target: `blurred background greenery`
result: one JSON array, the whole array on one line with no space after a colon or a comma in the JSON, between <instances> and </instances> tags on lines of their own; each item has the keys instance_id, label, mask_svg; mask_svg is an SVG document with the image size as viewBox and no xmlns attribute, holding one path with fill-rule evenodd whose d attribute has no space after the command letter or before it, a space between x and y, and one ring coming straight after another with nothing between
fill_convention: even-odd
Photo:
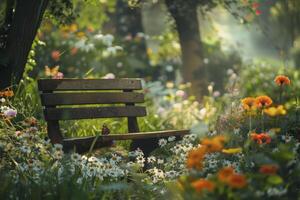
<instances>
[{"instance_id":1,"label":"blurred background greenery","mask_svg":"<svg viewBox=\"0 0 300 200\"><path fill-rule=\"evenodd\" d=\"M189 128L201 120L210 127L218 119L218 115L228 109L223 105L234 104L238 105L241 97L266 94L277 97L278 90L272 81L277 74L284 74L291 77L293 86L287 90L287 107L292 107L297 100L299 87L300 34L298 29L300 22L300 2L293 0L236 0L204 1L190 0L182 1L136 0L91 0L87 1L75 0L54 0L49 2L39 30L30 51L22 81L18 88L19 96L15 97L17 102L34 102L34 106L25 109L20 106L28 115L43 119L35 80L39 78L55 78L59 75L68 78L142 78L147 96L148 117L140 120L142 131L172 128ZM69 122L65 123L67 135L87 135L100 130L99 124L110 123L114 132L126 132L126 127L122 120L112 121L91 120L87 122L75 122L74 126L69 126ZM1 43L5 45L5 35L9 26L8 8L15 5L10 1L1 1L0 6ZM186 118L179 118L183 111ZM90 128L85 128L88 124Z\"/></svg>"}]
</instances>

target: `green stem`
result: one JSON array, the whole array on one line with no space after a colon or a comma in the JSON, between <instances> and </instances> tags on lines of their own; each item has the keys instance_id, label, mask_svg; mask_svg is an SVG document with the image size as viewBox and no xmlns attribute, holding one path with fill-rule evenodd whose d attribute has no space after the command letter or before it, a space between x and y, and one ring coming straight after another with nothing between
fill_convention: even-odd
<instances>
[{"instance_id":1,"label":"green stem","mask_svg":"<svg viewBox=\"0 0 300 200\"><path fill-rule=\"evenodd\" d=\"M280 88L279 97L279 104L282 104L282 96L283 90L283 86L281 84Z\"/></svg>"},{"instance_id":2,"label":"green stem","mask_svg":"<svg viewBox=\"0 0 300 200\"><path fill-rule=\"evenodd\" d=\"M252 117L250 113L249 120L249 135L251 133L252 129Z\"/></svg>"},{"instance_id":3,"label":"green stem","mask_svg":"<svg viewBox=\"0 0 300 200\"><path fill-rule=\"evenodd\" d=\"M264 110L263 112L264 108L263 106L261 113L261 118L262 132L263 132L265 128L264 127Z\"/></svg>"}]
</instances>

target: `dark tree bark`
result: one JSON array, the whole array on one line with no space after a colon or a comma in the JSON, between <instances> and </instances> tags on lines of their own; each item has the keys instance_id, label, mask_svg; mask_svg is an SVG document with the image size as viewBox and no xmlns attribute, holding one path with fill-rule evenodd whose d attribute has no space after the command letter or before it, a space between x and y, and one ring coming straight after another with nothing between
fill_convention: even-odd
<instances>
[{"instance_id":1,"label":"dark tree bark","mask_svg":"<svg viewBox=\"0 0 300 200\"><path fill-rule=\"evenodd\" d=\"M130 8L127 0L117 0L116 9L116 28L117 34L124 37L131 33L132 36L136 36L136 34L143 31L142 19L141 10L140 8Z\"/></svg>"},{"instance_id":2,"label":"dark tree bark","mask_svg":"<svg viewBox=\"0 0 300 200\"><path fill-rule=\"evenodd\" d=\"M198 18L197 13L197 3L193 3L192 1L170 0L165 0L168 9L175 21L176 26L179 37L181 48L182 56L182 60L183 64L181 70L182 75L185 82L192 82L192 92L197 98L199 101L201 96L206 93L207 89L206 73L204 68L203 59L202 44L200 38L200 34Z\"/></svg>"},{"instance_id":3,"label":"dark tree bark","mask_svg":"<svg viewBox=\"0 0 300 200\"><path fill-rule=\"evenodd\" d=\"M0 64L0 89L3 89L17 83L21 80L27 60L28 55L40 24L44 13L48 3L48 0L16 0L15 11L11 13L12 17L7 33L8 35L5 47L0 52L1 63Z\"/></svg>"},{"instance_id":4,"label":"dark tree bark","mask_svg":"<svg viewBox=\"0 0 300 200\"><path fill-rule=\"evenodd\" d=\"M138 33L144 33L144 29L142 21L142 15L141 8L133 8L129 7L127 0L117 0L116 5L116 9L114 13L110 13L108 14L110 21L104 25L104 29L108 30L108 31L113 33L116 37L124 41L123 46L126 50L127 55L126 56L126 60L129 61L131 69L135 69L135 73L143 76L144 70L143 69L149 66L149 59L147 53L147 48L146 41L144 37L139 37Z\"/></svg>"}]
</instances>

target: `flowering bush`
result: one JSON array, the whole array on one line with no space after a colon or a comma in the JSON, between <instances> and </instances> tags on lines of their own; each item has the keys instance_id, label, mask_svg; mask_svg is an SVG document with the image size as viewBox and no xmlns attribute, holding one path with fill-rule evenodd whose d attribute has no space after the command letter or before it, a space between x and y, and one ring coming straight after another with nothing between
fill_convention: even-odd
<instances>
[{"instance_id":1,"label":"flowering bush","mask_svg":"<svg viewBox=\"0 0 300 200\"><path fill-rule=\"evenodd\" d=\"M279 99L274 101L268 96L248 97L241 100L241 105L240 114L234 113L244 119L239 122L239 127L232 128L228 126L219 133L217 132L209 139L205 138L200 141L199 147L189 152L187 159L187 167L191 169L187 175L183 176L178 180L177 184L172 186L177 188L177 194L186 199L196 199L200 196L204 199L248 199L251 197L258 199L274 198L287 199L298 196L299 185L298 181L299 165L299 143L298 139L294 134L294 130L297 125L297 120L294 115L298 108L291 108L288 110L282 105L277 105L284 103L281 98L282 93L278 93ZM275 77L274 81L283 93L287 86L292 88L293 84L288 77L282 75Z\"/></svg>"},{"instance_id":2,"label":"flowering bush","mask_svg":"<svg viewBox=\"0 0 300 200\"><path fill-rule=\"evenodd\" d=\"M142 151L138 150L131 152L116 149L100 155L94 154L80 155L74 152L66 154L62 149L62 145L58 144L52 145L46 136L44 126L36 118L23 116L19 120L17 110L12 105L14 101L11 99L13 95L12 91L2 93L1 106L0 147L1 163L0 161L1 183L6 186L0 191L1 195L9 199L22 198L32 198L34 193L38 199L48 195L52 197L70 195L71 198L94 198L107 195L112 198L122 194L131 197L136 197L143 194L143 190L149 191L149 196L159 196L159 194L152 195L151 192L162 189L157 187L166 181L171 181L176 179L186 171L185 162L186 153L191 149L196 138L194 135L187 136L181 141L175 143L175 137L171 137L158 141L161 148L155 152L149 157L145 157ZM137 183L141 187L139 192L134 192ZM121 194L113 194L117 190ZM72 186L71 190L68 185Z\"/></svg>"}]
</instances>

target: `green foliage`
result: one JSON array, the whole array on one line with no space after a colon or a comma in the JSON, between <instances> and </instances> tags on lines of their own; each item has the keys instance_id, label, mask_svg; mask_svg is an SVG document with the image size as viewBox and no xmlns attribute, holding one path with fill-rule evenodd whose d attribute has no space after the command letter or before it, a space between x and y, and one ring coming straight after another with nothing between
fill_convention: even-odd
<instances>
[{"instance_id":1,"label":"green foliage","mask_svg":"<svg viewBox=\"0 0 300 200\"><path fill-rule=\"evenodd\" d=\"M108 20L107 14L113 12L115 4L115 0L106 1L106 0L102 1L96 0L83 0L85 1L77 0L74 1L70 0L50 0L47 9L48 10L47 15L55 24L59 25L64 25L74 23L75 19L79 21L79 24L81 28L88 26L92 26L94 28L100 28L103 22Z\"/></svg>"},{"instance_id":2,"label":"green foliage","mask_svg":"<svg viewBox=\"0 0 300 200\"><path fill-rule=\"evenodd\" d=\"M102 28L104 23L109 21L109 15L111 15L115 12L116 0L108 0L110 1L102 0L84 0L86 1L79 0L75 0L77 1L73 1L75 9L78 14L78 16L76 20L77 23L80 28L92 27L92 28L97 30Z\"/></svg>"},{"instance_id":3,"label":"green foliage","mask_svg":"<svg viewBox=\"0 0 300 200\"><path fill-rule=\"evenodd\" d=\"M49 15L53 21L59 24L68 24L74 21L74 20L77 16L77 14L74 10L74 5L72 0L50 0L47 7L49 14Z\"/></svg>"},{"instance_id":4,"label":"green foliage","mask_svg":"<svg viewBox=\"0 0 300 200\"><path fill-rule=\"evenodd\" d=\"M245 65L245 66L239 69L240 73L240 87L243 88L243 96L251 96L260 95L267 92L271 96L278 96L279 91L279 87L275 87L275 82L269 80L274 80L278 74L283 74L289 77L292 81L292 87L288 87L284 93L284 97L286 101L295 101L298 96L297 92L300 88L299 75L299 70L293 67L288 66L284 67L276 62L261 61L257 61L252 64ZM275 98L275 101L278 101L278 98Z\"/></svg>"}]
</instances>

